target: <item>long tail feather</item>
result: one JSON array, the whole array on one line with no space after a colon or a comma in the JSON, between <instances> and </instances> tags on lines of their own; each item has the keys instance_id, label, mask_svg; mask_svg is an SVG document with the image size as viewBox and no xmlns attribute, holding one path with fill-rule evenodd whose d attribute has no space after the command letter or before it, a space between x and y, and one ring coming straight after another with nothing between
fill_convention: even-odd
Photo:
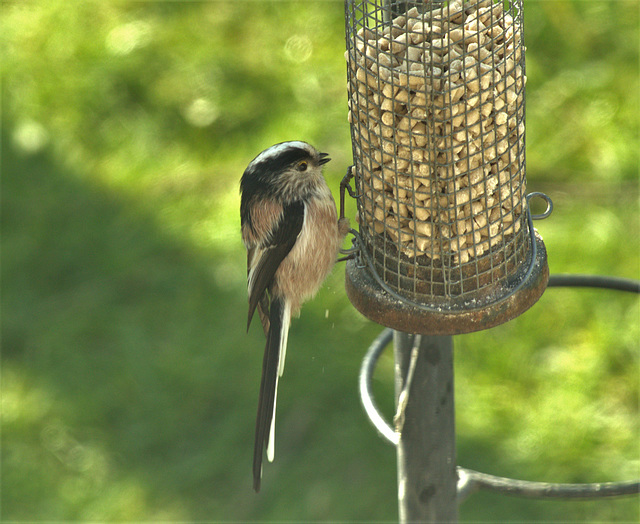
<instances>
[{"instance_id":1,"label":"long tail feather","mask_svg":"<svg viewBox=\"0 0 640 524\"><path fill-rule=\"evenodd\" d=\"M290 319L290 309L289 304L278 298L273 298L270 305L269 318L270 323L263 360L263 367L256 423L253 466L254 489L257 493L260 488L263 456L266 444L268 460L272 462L274 454L275 424L275 415L278 379L282 372Z\"/></svg>"}]
</instances>

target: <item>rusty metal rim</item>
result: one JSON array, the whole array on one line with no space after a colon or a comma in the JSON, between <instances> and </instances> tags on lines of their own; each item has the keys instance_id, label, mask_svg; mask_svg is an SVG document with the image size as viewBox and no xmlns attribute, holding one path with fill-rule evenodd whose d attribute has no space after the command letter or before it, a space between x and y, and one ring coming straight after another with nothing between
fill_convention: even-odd
<instances>
[{"instance_id":1,"label":"rusty metal rim","mask_svg":"<svg viewBox=\"0 0 640 524\"><path fill-rule=\"evenodd\" d=\"M541 238L536 235L536 242L538 246L538 262L523 285L514 293L481 309L475 309L455 311L433 311L415 307L386 293L373 278L367 268L358 268L354 261L348 261L346 269L346 288L347 296L358 311L371 320L382 325L406 332L430 335L448 335L468 333L494 327L514 318L530 308L543 295L548 279L548 268L545 249Z\"/></svg>"},{"instance_id":2,"label":"rusty metal rim","mask_svg":"<svg viewBox=\"0 0 640 524\"><path fill-rule=\"evenodd\" d=\"M402 298L389 293L372 274L368 267L359 266L355 260L347 261L345 285L348 297L356 309L366 317L379 324L405 332L432 335L450 335L468 333L494 327L514 318L530 308L541 296L546 288L549 272L545 247L541 237L534 231L531 238L535 248L531 266L518 286L506 296L483 307L460 310L435 309L413 304Z\"/></svg>"},{"instance_id":3,"label":"rusty metal rim","mask_svg":"<svg viewBox=\"0 0 640 524\"><path fill-rule=\"evenodd\" d=\"M546 219L553 212L553 203L550 197L540 192L532 192L525 196L527 204L526 215L531 244L530 249L530 262L524 274L518 275L518 283L502 296L493 301L493 304L506 299L511 295L515 294L530 281L535 268L539 261L537 252L539 248L532 220ZM354 237L354 248L350 251L358 254L364 262L363 266L368 266L371 275L380 287L390 296L418 310L442 314L442 308L427 304L414 301L398 293L393 289L380 277L359 233L354 230L350 230ZM546 210L541 214L532 214L530 210L530 200L537 197L544 199L547 205ZM474 309L481 310L492 304L479 303L476 305L470 304L458 310L467 312ZM455 308L445 308L450 312ZM543 251L544 246L540 241ZM544 255L546 262L546 251Z\"/></svg>"}]
</instances>

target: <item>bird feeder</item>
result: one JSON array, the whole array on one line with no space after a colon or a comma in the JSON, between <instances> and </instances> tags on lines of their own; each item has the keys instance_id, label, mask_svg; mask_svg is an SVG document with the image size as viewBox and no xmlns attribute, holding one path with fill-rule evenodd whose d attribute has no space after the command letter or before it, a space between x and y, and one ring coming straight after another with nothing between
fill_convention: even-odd
<instances>
[{"instance_id":1,"label":"bird feeder","mask_svg":"<svg viewBox=\"0 0 640 524\"><path fill-rule=\"evenodd\" d=\"M548 280L548 268L544 243L533 227L526 186L525 119L525 91L526 77L521 0L495 3L491 0L436 2L388 2L381 0L345 1L349 113L357 194L359 259L347 265L346 291L355 308L373 321L404 332L437 335L460 334L493 327L520 315L541 297Z\"/></svg>"}]
</instances>

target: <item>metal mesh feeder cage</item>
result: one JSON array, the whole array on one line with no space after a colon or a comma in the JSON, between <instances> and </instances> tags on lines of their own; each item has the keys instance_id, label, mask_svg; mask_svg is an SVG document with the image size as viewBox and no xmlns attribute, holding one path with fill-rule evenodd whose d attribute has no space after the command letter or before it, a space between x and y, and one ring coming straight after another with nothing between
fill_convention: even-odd
<instances>
[{"instance_id":1,"label":"metal mesh feeder cage","mask_svg":"<svg viewBox=\"0 0 640 524\"><path fill-rule=\"evenodd\" d=\"M532 217L525 192L525 72L522 1L388 2L381 0L345 1L349 112L358 203L359 257L347 265L347 292L356 309L376 322L405 332L448 335L490 328L521 314L541 296L549 279L544 243L532 226L532 219L549 215L551 202L544 215Z\"/></svg>"}]
</instances>

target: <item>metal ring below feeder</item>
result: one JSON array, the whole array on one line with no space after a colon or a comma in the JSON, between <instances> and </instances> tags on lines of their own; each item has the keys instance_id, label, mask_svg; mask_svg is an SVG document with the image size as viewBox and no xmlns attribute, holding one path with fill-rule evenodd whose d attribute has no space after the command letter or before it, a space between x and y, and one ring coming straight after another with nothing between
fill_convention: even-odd
<instances>
[{"instance_id":1,"label":"metal ring below feeder","mask_svg":"<svg viewBox=\"0 0 640 524\"><path fill-rule=\"evenodd\" d=\"M640 493L640 480L625 482L591 483L572 484L564 483L550 483L518 480L486 474L458 466L458 500L462 501L473 492L480 490L496 491L502 494L532 498L566 498L579 499L630 495ZM373 375L378 359L393 337L393 329L386 328L381 332L368 349L361 366L359 378L359 389L362 404L368 417L380 435L392 445L397 446L399 441L399 435L383 416L373 398L372 383ZM555 275L549 278L549 287L588 287L609 289L628 292L640 293L640 282L628 279L587 275Z\"/></svg>"},{"instance_id":2,"label":"metal ring below feeder","mask_svg":"<svg viewBox=\"0 0 640 524\"><path fill-rule=\"evenodd\" d=\"M367 264L360 263L356 260L348 261L346 267L346 289L348 298L357 310L371 320L382 325L404 332L429 335L450 335L468 333L495 327L520 315L532 306L541 296L546 288L549 276L546 250L542 238L533 227L532 220L536 218L546 218L552 212L551 198L541 193L533 193L527 196L527 201L533 197L541 196L547 201L547 209L544 214L532 216L527 205L527 221L531 243L530 250L530 261L527 267L521 269L512 280L501 288L498 296L494 296L485 301L473 300L460 309L452 309L416 303L398 294L382 281L368 255L366 249L362 249L362 240L356 235L357 242L361 245L360 254Z\"/></svg>"}]
</instances>

